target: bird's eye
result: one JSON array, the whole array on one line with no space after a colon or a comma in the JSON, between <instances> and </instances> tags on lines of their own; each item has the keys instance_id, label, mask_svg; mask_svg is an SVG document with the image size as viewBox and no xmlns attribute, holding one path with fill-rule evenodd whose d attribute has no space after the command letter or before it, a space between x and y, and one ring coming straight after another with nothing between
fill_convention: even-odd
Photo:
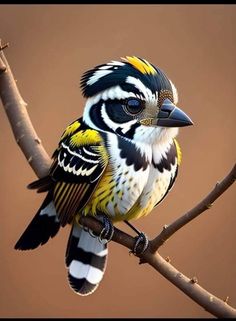
<instances>
[{"instance_id":1,"label":"bird's eye","mask_svg":"<svg viewBox=\"0 0 236 321\"><path fill-rule=\"evenodd\" d=\"M130 98L126 100L124 104L124 109L128 114L135 115L139 114L144 108L144 102L141 100L137 98Z\"/></svg>"}]
</instances>

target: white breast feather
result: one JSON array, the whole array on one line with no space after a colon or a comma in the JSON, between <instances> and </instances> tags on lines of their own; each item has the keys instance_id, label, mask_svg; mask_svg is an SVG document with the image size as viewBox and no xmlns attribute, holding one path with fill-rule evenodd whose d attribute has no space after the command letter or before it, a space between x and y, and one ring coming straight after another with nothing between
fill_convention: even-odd
<instances>
[{"instance_id":1,"label":"white breast feather","mask_svg":"<svg viewBox=\"0 0 236 321\"><path fill-rule=\"evenodd\" d=\"M107 207L110 214L114 215L115 213L114 204L117 203L117 208L121 214L126 214L129 210L135 203L143 191L144 188L147 183L149 174L149 165L145 170L141 169L137 171L134 170L134 165L126 166L126 159L121 159L119 153L120 155L120 150L118 147L118 141L117 136L112 134L108 134L110 161L114 169L114 180L120 183L116 186L116 191L122 191L123 195L122 200L115 192L114 198L114 202L110 202ZM147 148L147 155L150 154L149 157L151 156L151 148ZM144 148L141 143L139 148ZM123 174L128 171L127 175ZM119 164L121 166L118 168ZM128 180L133 179L130 181Z\"/></svg>"}]
</instances>

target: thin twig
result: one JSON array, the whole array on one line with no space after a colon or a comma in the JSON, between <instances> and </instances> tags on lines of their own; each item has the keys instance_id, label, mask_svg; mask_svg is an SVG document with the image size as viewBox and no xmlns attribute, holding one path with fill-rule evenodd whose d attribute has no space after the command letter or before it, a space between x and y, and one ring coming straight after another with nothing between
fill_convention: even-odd
<instances>
[{"instance_id":1,"label":"thin twig","mask_svg":"<svg viewBox=\"0 0 236 321\"><path fill-rule=\"evenodd\" d=\"M217 183L212 191L200 202L193 208L187 212L182 216L169 225L165 225L162 231L156 238L151 241L151 248L153 253L157 251L160 246L176 232L181 228L201 214L206 210L211 208L214 201L218 199L235 181L236 177L236 164L232 169L221 182L217 182Z\"/></svg>"},{"instance_id":2,"label":"thin twig","mask_svg":"<svg viewBox=\"0 0 236 321\"><path fill-rule=\"evenodd\" d=\"M26 109L26 105L21 96L18 89L10 68L2 50L0 50L0 69L3 71L0 74L0 96L14 134L16 140L25 156L38 177L42 177L47 174L51 163L51 159L46 152L43 147L40 140L36 134ZM146 262L187 295L209 312L218 317L236 317L236 310L220 299L216 297L201 287L197 282L193 282L194 277L189 278L185 276L171 265L169 260L162 258L159 253L153 253L153 246L155 246L155 240L152 240L147 250L140 256L141 262ZM115 231L112 240L132 250L135 241L133 237L115 228ZM96 233L100 233L102 228L101 223L91 217L81 217L79 221L83 225L91 229ZM222 194L230 185L229 183L222 192L218 190L215 194L214 200ZM168 237L174 233L168 226L166 230L170 231ZM208 205L213 202L211 198L211 202L205 202ZM217 189L222 189L221 185ZM182 226L186 224L185 222Z\"/></svg>"},{"instance_id":3,"label":"thin twig","mask_svg":"<svg viewBox=\"0 0 236 321\"><path fill-rule=\"evenodd\" d=\"M1 45L1 42L0 44L0 51L1 51L7 48L8 46L9 48L9 43L8 43Z\"/></svg>"}]
</instances>

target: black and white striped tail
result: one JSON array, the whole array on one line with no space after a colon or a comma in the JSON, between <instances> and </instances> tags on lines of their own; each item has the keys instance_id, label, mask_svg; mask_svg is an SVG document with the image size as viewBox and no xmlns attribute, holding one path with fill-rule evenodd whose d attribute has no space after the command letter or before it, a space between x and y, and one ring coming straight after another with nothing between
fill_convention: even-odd
<instances>
[{"instance_id":1,"label":"black and white striped tail","mask_svg":"<svg viewBox=\"0 0 236 321\"><path fill-rule=\"evenodd\" d=\"M107 244L102 244L97 238L93 237L87 232L80 227L75 223L73 224L67 247L66 256L66 265L68 268L68 278L70 285L75 292L83 296L88 295L94 292L98 286L104 274L106 266L106 260L108 252Z\"/></svg>"},{"instance_id":2,"label":"black and white striped tail","mask_svg":"<svg viewBox=\"0 0 236 321\"><path fill-rule=\"evenodd\" d=\"M52 198L49 192L41 206L35 216L22 235L16 244L14 248L20 250L25 250L34 249L40 245L45 244L48 240L56 235L60 227L60 225L53 202L52 203Z\"/></svg>"}]
</instances>

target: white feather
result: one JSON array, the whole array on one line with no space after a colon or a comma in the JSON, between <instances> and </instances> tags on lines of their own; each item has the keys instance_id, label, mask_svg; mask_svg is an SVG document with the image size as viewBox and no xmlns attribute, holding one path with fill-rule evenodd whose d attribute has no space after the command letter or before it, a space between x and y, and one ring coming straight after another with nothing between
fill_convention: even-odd
<instances>
[{"instance_id":1,"label":"white feather","mask_svg":"<svg viewBox=\"0 0 236 321\"><path fill-rule=\"evenodd\" d=\"M110 157L110 162L113 169L113 179L119 184L114 188L124 193L123 194L122 200L115 191L114 196L114 202L110 202L107 207L110 215L115 216L115 211L114 204L117 203L117 209L121 215L125 215L131 208L135 203L142 192L147 182L149 174L149 165L145 170L141 169L135 172L134 164L127 166L126 159L120 159L120 150L118 147L118 140L116 135L109 133L108 136L108 146ZM151 154L152 156L151 146L147 145L146 147L141 143L135 145L140 149L141 153L144 153L144 148L147 161L151 162ZM128 174L124 175L127 170ZM124 180L127 182L123 184ZM118 164L120 166L118 169ZM128 180L132 179L132 181Z\"/></svg>"},{"instance_id":2,"label":"white feather","mask_svg":"<svg viewBox=\"0 0 236 321\"><path fill-rule=\"evenodd\" d=\"M121 66L125 65L125 63L118 61L112 61L108 63L108 65L117 66Z\"/></svg>"},{"instance_id":3,"label":"white feather","mask_svg":"<svg viewBox=\"0 0 236 321\"><path fill-rule=\"evenodd\" d=\"M156 107L158 100L158 93L156 92L155 94L147 87L142 83L140 79L130 76L128 76L126 80L126 83L133 84L139 91L143 93L144 97L145 97L146 103L153 103Z\"/></svg>"},{"instance_id":4,"label":"white feather","mask_svg":"<svg viewBox=\"0 0 236 321\"><path fill-rule=\"evenodd\" d=\"M102 70L98 69L93 75L94 76L91 76L87 82L87 85L91 85L95 83L101 78L113 72L111 71L113 70Z\"/></svg>"},{"instance_id":5,"label":"white feather","mask_svg":"<svg viewBox=\"0 0 236 321\"><path fill-rule=\"evenodd\" d=\"M56 210L54 205L52 201L47 205L47 206L40 211L40 215L46 215L50 217L51 216L56 216L57 214L56 215Z\"/></svg>"},{"instance_id":6,"label":"white feather","mask_svg":"<svg viewBox=\"0 0 236 321\"><path fill-rule=\"evenodd\" d=\"M96 284L100 282L103 276L104 272L99 269L83 263L73 259L69 267L69 272L74 278L81 279L85 278L86 280L92 284Z\"/></svg>"},{"instance_id":7,"label":"white feather","mask_svg":"<svg viewBox=\"0 0 236 321\"><path fill-rule=\"evenodd\" d=\"M101 257L102 257L108 254L108 252L107 248L104 248L104 245L99 242L97 238L92 237L88 232L82 231L81 236L80 234L80 239L77 246L87 252L89 252L97 255Z\"/></svg>"},{"instance_id":8,"label":"white feather","mask_svg":"<svg viewBox=\"0 0 236 321\"><path fill-rule=\"evenodd\" d=\"M178 102L178 92L175 86L169 78L169 80L172 88L173 96L173 101L176 106Z\"/></svg>"}]
</instances>

